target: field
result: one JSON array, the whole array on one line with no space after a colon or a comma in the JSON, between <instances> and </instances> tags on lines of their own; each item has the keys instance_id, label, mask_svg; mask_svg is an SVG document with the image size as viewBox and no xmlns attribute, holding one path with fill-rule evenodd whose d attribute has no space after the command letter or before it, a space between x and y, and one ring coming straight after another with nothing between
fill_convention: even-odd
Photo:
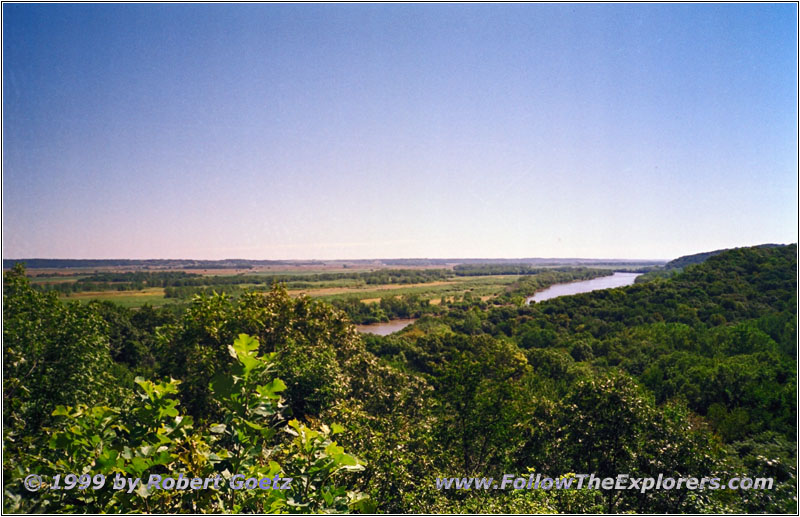
<instances>
[{"instance_id":1,"label":"field","mask_svg":"<svg viewBox=\"0 0 800 517\"><path fill-rule=\"evenodd\" d=\"M27 273L33 285L42 290L55 290L64 301L107 300L132 309L148 305L186 304L196 293L224 292L235 297L245 290L268 291L274 282L282 283L293 297L304 295L327 301L357 300L367 304L376 303L386 297L414 296L433 305L470 293L472 297L487 300L507 291L525 275L504 273L504 268L510 268L507 272L517 273L513 267L532 268L530 263L516 264L505 262L468 263L459 265L456 261L405 265L400 270L379 261L355 261L351 263L343 262L242 267L222 267L208 268L135 266L32 268ZM650 263L632 264L598 263L591 264L594 269L617 269L621 267L648 267ZM579 265L571 261L534 266L540 271L558 267L573 267ZM134 282L133 275L142 275ZM462 268L475 269L465 273Z\"/></svg>"},{"instance_id":2,"label":"field","mask_svg":"<svg viewBox=\"0 0 800 517\"><path fill-rule=\"evenodd\" d=\"M302 283L304 287L294 287L301 282L289 282L285 284L292 297L304 295L328 301L354 298L367 303L378 302L382 297L391 296L416 295L435 304L440 303L442 297L462 296L465 292L471 292L475 296L484 298L496 296L518 279L520 275L503 275L468 277L454 276L449 280L410 284L367 284L362 281L347 279L331 281L313 281L309 272L310 280ZM83 302L94 300L107 300L129 308L137 308L145 305L160 306L182 301L165 297L163 288L147 288L140 290L112 291L91 291L74 293L60 296L65 301L77 300ZM34 284L51 283L62 283L74 281L63 277L57 278L33 279ZM265 290L263 285L246 283L238 285L244 289Z\"/></svg>"},{"instance_id":3,"label":"field","mask_svg":"<svg viewBox=\"0 0 800 517\"><path fill-rule=\"evenodd\" d=\"M160 306L176 302L176 300L164 298L164 288L150 288L136 291L92 291L72 294L61 297L65 301L71 301L76 300L82 302L88 302L92 300L107 301L111 301L127 308L137 308L147 304L154 306Z\"/></svg>"},{"instance_id":4,"label":"field","mask_svg":"<svg viewBox=\"0 0 800 517\"><path fill-rule=\"evenodd\" d=\"M496 275L494 276L460 277L454 276L451 280L421 284L369 286L365 288L344 289L339 292L334 293L323 290L311 290L306 293L310 296L328 301L346 298L356 298L365 303L377 302L382 297L389 296L416 295L437 305L443 297L461 296L467 292L471 292L473 296L486 297L496 296L501 293L518 279L520 275Z\"/></svg>"}]
</instances>

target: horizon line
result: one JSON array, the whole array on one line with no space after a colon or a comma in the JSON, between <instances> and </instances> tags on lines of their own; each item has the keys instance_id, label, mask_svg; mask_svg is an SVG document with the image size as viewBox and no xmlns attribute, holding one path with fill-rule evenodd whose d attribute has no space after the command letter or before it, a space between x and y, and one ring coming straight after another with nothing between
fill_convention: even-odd
<instances>
[{"instance_id":1,"label":"horizon line","mask_svg":"<svg viewBox=\"0 0 800 517\"><path fill-rule=\"evenodd\" d=\"M216 262L236 261L271 262L333 262L366 261L407 260L429 260L446 261L469 260L575 260L642 261L658 262L672 260L663 258L633 258L585 257L498 257L463 256L461 257L376 257L354 258L274 258L224 258L220 259L198 258L68 258L60 257L56 258L44 257L3 258L4 261L46 260L77 261L193 261Z\"/></svg>"}]
</instances>

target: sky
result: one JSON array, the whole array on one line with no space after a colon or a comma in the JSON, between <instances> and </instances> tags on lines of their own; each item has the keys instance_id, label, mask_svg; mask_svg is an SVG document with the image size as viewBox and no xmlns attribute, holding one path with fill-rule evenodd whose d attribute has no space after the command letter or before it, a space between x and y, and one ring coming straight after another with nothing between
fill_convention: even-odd
<instances>
[{"instance_id":1,"label":"sky","mask_svg":"<svg viewBox=\"0 0 800 517\"><path fill-rule=\"evenodd\" d=\"M568 257L665 259L720 248L798 241L797 4L182 4L2 4L3 11L2 253L5 258L165 258L338 259L420 257Z\"/></svg>"}]
</instances>

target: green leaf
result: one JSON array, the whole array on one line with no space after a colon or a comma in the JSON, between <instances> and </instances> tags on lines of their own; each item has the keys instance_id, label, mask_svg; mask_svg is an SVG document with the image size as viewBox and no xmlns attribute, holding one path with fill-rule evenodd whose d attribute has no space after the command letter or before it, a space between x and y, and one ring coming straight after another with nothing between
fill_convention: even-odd
<instances>
[{"instance_id":1,"label":"green leaf","mask_svg":"<svg viewBox=\"0 0 800 517\"><path fill-rule=\"evenodd\" d=\"M152 457L151 462L152 465L165 465L171 463L174 457L166 450L162 450Z\"/></svg>"},{"instance_id":2,"label":"green leaf","mask_svg":"<svg viewBox=\"0 0 800 517\"><path fill-rule=\"evenodd\" d=\"M246 376L255 368L261 363L257 358L250 356L243 356L239 355L239 360L242 364L244 368L244 375Z\"/></svg>"},{"instance_id":3,"label":"green leaf","mask_svg":"<svg viewBox=\"0 0 800 517\"><path fill-rule=\"evenodd\" d=\"M58 405L54 411L52 412L52 416L65 416L69 417L70 415L70 408L62 405Z\"/></svg>"},{"instance_id":4,"label":"green leaf","mask_svg":"<svg viewBox=\"0 0 800 517\"><path fill-rule=\"evenodd\" d=\"M363 514L373 514L377 513L377 505L368 495L360 494L350 503L349 507L350 509Z\"/></svg>"},{"instance_id":5,"label":"green leaf","mask_svg":"<svg viewBox=\"0 0 800 517\"><path fill-rule=\"evenodd\" d=\"M250 421L243 419L244 423L250 427L259 431L264 429L264 427L260 425Z\"/></svg>"},{"instance_id":6,"label":"green leaf","mask_svg":"<svg viewBox=\"0 0 800 517\"><path fill-rule=\"evenodd\" d=\"M354 457L344 453L340 453L342 454L337 454L334 458L339 464L347 466L355 466L359 464L358 460Z\"/></svg>"},{"instance_id":7,"label":"green leaf","mask_svg":"<svg viewBox=\"0 0 800 517\"><path fill-rule=\"evenodd\" d=\"M338 446L335 442L331 442L325 449L325 452L330 455L335 457L338 455L342 455L344 451L344 447Z\"/></svg>"},{"instance_id":8,"label":"green leaf","mask_svg":"<svg viewBox=\"0 0 800 517\"><path fill-rule=\"evenodd\" d=\"M246 334L240 334L233 344L234 349L239 356L245 355L245 356L254 354L252 352L257 352L259 345L258 341L254 338Z\"/></svg>"},{"instance_id":9,"label":"green leaf","mask_svg":"<svg viewBox=\"0 0 800 517\"><path fill-rule=\"evenodd\" d=\"M135 472L139 473L143 472L151 466L151 463L143 458L137 457L131 459L132 468L134 468Z\"/></svg>"},{"instance_id":10,"label":"green leaf","mask_svg":"<svg viewBox=\"0 0 800 517\"><path fill-rule=\"evenodd\" d=\"M159 419L163 419L165 416L170 417L175 417L179 414L175 407L179 401L173 400L167 400L165 407L159 408Z\"/></svg>"},{"instance_id":11,"label":"green leaf","mask_svg":"<svg viewBox=\"0 0 800 517\"><path fill-rule=\"evenodd\" d=\"M137 376L134 380L136 384L140 386L145 392L147 396L151 401L154 400L155 389L155 385L150 381L143 378L144 377Z\"/></svg>"},{"instance_id":12,"label":"green leaf","mask_svg":"<svg viewBox=\"0 0 800 517\"><path fill-rule=\"evenodd\" d=\"M97 465L101 470L105 470L109 469L115 465L118 456L118 452L112 449L104 449L98 457L97 460Z\"/></svg>"},{"instance_id":13,"label":"green leaf","mask_svg":"<svg viewBox=\"0 0 800 517\"><path fill-rule=\"evenodd\" d=\"M353 494L348 492L347 496L352 496L354 499L350 503L350 509L360 513L378 513L378 506L367 494Z\"/></svg>"},{"instance_id":14,"label":"green leaf","mask_svg":"<svg viewBox=\"0 0 800 517\"><path fill-rule=\"evenodd\" d=\"M276 378L266 385L266 387L269 393L278 393L283 391L287 389L286 385L280 378Z\"/></svg>"},{"instance_id":15,"label":"green leaf","mask_svg":"<svg viewBox=\"0 0 800 517\"><path fill-rule=\"evenodd\" d=\"M49 442L50 449L67 449L72 441L63 433L59 433L52 436Z\"/></svg>"}]
</instances>

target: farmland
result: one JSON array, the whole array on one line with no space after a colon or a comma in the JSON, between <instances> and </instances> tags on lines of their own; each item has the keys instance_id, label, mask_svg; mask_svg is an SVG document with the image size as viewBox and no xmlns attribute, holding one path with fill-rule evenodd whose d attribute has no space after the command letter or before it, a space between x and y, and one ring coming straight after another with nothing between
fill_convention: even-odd
<instances>
[{"instance_id":1,"label":"farmland","mask_svg":"<svg viewBox=\"0 0 800 517\"><path fill-rule=\"evenodd\" d=\"M57 291L64 302L110 301L128 308L187 304L196 294L224 293L235 298L245 291L268 292L274 283L283 285L292 297L304 295L330 302L345 302L378 303L383 298L412 297L432 305L466 296L488 300L509 292L523 279L544 272L579 268L584 264L565 259L530 259L522 264L504 260L477 262L473 260L448 259L424 261L339 261L264 265L257 262L232 264L223 261L197 265L181 262L157 265L143 261L130 264L83 264L79 261L71 261L61 268L58 262L31 262L42 267L27 269L33 287L45 291ZM610 262L594 261L590 266L597 271L625 268L651 268L655 262Z\"/></svg>"}]
</instances>

